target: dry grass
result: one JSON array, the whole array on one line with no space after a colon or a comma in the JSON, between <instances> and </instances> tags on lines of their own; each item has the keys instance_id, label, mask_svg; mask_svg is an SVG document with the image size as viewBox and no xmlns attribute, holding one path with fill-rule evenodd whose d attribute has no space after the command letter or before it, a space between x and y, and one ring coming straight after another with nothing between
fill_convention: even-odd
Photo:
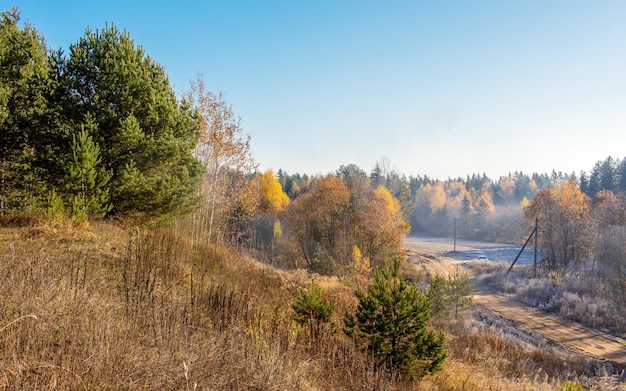
<instances>
[{"instance_id":1,"label":"dry grass","mask_svg":"<svg viewBox=\"0 0 626 391\"><path fill-rule=\"evenodd\" d=\"M509 294L516 300L545 312L556 314L575 321L592 328L605 328L617 334L626 334L626 319L623 315L623 308L625 304L610 288L602 279L590 274L545 272L540 270L535 279L531 267L517 267L506 278L503 272L503 264L492 266L487 263L472 263L472 270L483 285L487 285L493 290Z\"/></svg>"},{"instance_id":2,"label":"dry grass","mask_svg":"<svg viewBox=\"0 0 626 391\"><path fill-rule=\"evenodd\" d=\"M44 389L75 390L195 390L383 390L404 389L427 390L511 390L550 389L558 384L557 376L540 373L537 368L545 363L525 366L518 363L528 359L521 347L506 339L498 340L486 331L460 327L448 329L450 357L441 374L419 382L407 382L376 370L368 356L355 349L351 341L340 333L343 310L354 307L353 293L358 281L315 277L339 307L334 316L335 333L329 332L322 339L313 339L291 319L290 304L298 289L311 278L304 273L279 271L220 247L195 245L171 230L129 232L111 224L95 224L82 230L65 227L41 227L22 229L0 236L0 298L0 387L5 390Z\"/></svg>"}]
</instances>

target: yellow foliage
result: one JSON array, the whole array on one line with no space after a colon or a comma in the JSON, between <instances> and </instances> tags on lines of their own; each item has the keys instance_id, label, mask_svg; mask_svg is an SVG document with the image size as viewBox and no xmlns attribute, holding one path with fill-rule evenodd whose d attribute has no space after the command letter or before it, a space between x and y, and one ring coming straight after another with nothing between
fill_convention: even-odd
<instances>
[{"instance_id":1,"label":"yellow foliage","mask_svg":"<svg viewBox=\"0 0 626 391\"><path fill-rule=\"evenodd\" d=\"M446 193L444 189L443 184L437 182L434 186L430 184L426 184L421 186L418 190L416 194L416 203L419 205L428 205L431 211L434 212L443 208L446 204L447 198Z\"/></svg>"},{"instance_id":2,"label":"yellow foliage","mask_svg":"<svg viewBox=\"0 0 626 391\"><path fill-rule=\"evenodd\" d=\"M526 197L523 197L523 198L520 203L520 206L524 209L526 209L528 207L530 203Z\"/></svg>"},{"instance_id":3,"label":"yellow foliage","mask_svg":"<svg viewBox=\"0 0 626 391\"><path fill-rule=\"evenodd\" d=\"M391 222L399 228L401 234L407 234L410 230L410 224L404 220L400 204L398 200L391 194L387 188L381 185L376 189L374 191L374 197L379 199L383 201L386 208L386 214L389 218Z\"/></svg>"},{"instance_id":4,"label":"yellow foliage","mask_svg":"<svg viewBox=\"0 0 626 391\"><path fill-rule=\"evenodd\" d=\"M509 176L505 177L501 177L499 181L499 185L500 189L498 193L502 200L506 200L511 198L515 195L516 187L514 179Z\"/></svg>"},{"instance_id":5,"label":"yellow foliage","mask_svg":"<svg viewBox=\"0 0 626 391\"><path fill-rule=\"evenodd\" d=\"M363 274L371 272L371 266L370 261L368 257L363 258L362 254L360 249L355 245L352 252L352 259L354 268L357 273L363 273Z\"/></svg>"},{"instance_id":6,"label":"yellow foliage","mask_svg":"<svg viewBox=\"0 0 626 391\"><path fill-rule=\"evenodd\" d=\"M551 269L567 266L571 261L578 261L587 257L593 241L592 229L592 222L590 210L590 200L578 187L575 181L557 183L552 190L544 189L537 193L524 211L525 218L532 223L537 218L539 222L539 238L542 248L546 248L548 265Z\"/></svg>"},{"instance_id":7,"label":"yellow foliage","mask_svg":"<svg viewBox=\"0 0 626 391\"><path fill-rule=\"evenodd\" d=\"M436 211L442 209L445 205L447 201L447 196L442 183L438 183L432 187L432 191L430 199L430 206L432 211Z\"/></svg>"},{"instance_id":8,"label":"yellow foliage","mask_svg":"<svg viewBox=\"0 0 626 391\"><path fill-rule=\"evenodd\" d=\"M475 203L479 206L481 201L484 201L487 206L487 210L490 212L495 212L495 207L493 204L493 193L491 183L487 182L483 184L483 185L478 195L478 198Z\"/></svg>"},{"instance_id":9,"label":"yellow foliage","mask_svg":"<svg viewBox=\"0 0 626 391\"><path fill-rule=\"evenodd\" d=\"M277 214L283 212L290 200L286 193L283 190L278 178L272 170L268 170L261 176L255 178L253 185L257 187L258 189L260 200L260 208L262 213Z\"/></svg>"},{"instance_id":10,"label":"yellow foliage","mask_svg":"<svg viewBox=\"0 0 626 391\"><path fill-rule=\"evenodd\" d=\"M276 219L273 226L273 236L274 238L278 238L282 237L283 232L282 231L282 227L279 220L277 219Z\"/></svg>"},{"instance_id":11,"label":"yellow foliage","mask_svg":"<svg viewBox=\"0 0 626 391\"><path fill-rule=\"evenodd\" d=\"M466 198L470 200L473 198L470 193L462 182L455 181L446 184L447 202L447 206L449 210L454 210L460 208L464 199Z\"/></svg>"}]
</instances>

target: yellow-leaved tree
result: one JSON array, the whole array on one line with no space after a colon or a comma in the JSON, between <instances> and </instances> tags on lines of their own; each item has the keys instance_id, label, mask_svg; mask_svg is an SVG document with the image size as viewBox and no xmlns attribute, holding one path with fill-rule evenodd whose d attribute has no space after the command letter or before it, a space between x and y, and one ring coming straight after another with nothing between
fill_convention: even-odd
<instances>
[{"instance_id":1,"label":"yellow-leaved tree","mask_svg":"<svg viewBox=\"0 0 626 391\"><path fill-rule=\"evenodd\" d=\"M497 184L499 189L497 193L498 197L500 198L502 203L512 203L515 199L516 186L515 181L510 175L505 177L501 177Z\"/></svg>"},{"instance_id":2,"label":"yellow-leaved tree","mask_svg":"<svg viewBox=\"0 0 626 391\"><path fill-rule=\"evenodd\" d=\"M265 249L270 258L266 260L273 263L279 261L277 257L276 248L277 241L281 240L283 233L283 228L279 217L284 211L290 201L289 197L285 192L277 176L273 170L268 170L262 174L257 174L250 180L249 189L254 195L258 208L254 217L250 222L249 238L256 247Z\"/></svg>"},{"instance_id":3,"label":"yellow-leaved tree","mask_svg":"<svg viewBox=\"0 0 626 391\"><path fill-rule=\"evenodd\" d=\"M540 247L545 251L546 265L551 270L568 267L572 262L578 263L586 259L592 246L594 233L590 210L590 199L578 187L575 181L558 182L553 189L545 189L536 194L532 201L524 210L524 215L529 224L534 224L537 217L539 226L538 238Z\"/></svg>"},{"instance_id":4,"label":"yellow-leaved tree","mask_svg":"<svg viewBox=\"0 0 626 391\"><path fill-rule=\"evenodd\" d=\"M257 188L258 192L260 213L276 215L284 211L290 200L288 196L284 191L275 173L271 170L268 170L260 176L256 176L253 181L253 187Z\"/></svg>"},{"instance_id":5,"label":"yellow-leaved tree","mask_svg":"<svg viewBox=\"0 0 626 391\"><path fill-rule=\"evenodd\" d=\"M384 186L380 185L367 194L358 213L356 234L358 239L358 246L361 250L363 256L370 260L371 265L382 267L388 260L400 257L402 253L402 238L410 231L410 224L404 219L400 203Z\"/></svg>"}]
</instances>

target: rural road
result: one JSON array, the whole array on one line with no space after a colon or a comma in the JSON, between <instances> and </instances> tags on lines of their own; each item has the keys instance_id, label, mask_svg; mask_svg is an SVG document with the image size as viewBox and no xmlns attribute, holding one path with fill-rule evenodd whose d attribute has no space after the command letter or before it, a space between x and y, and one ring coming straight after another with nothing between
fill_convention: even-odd
<instances>
[{"instance_id":1,"label":"rural road","mask_svg":"<svg viewBox=\"0 0 626 391\"><path fill-rule=\"evenodd\" d=\"M474 304L478 305L503 318L517 322L523 327L538 333L551 340L567 348L587 354L600 359L612 362L626 369L626 342L607 333L589 328L559 316L545 314L512 300L506 296L493 293L482 287L475 287L473 293ZM433 273L447 274L453 270L460 261L444 257L442 253L449 251L449 244L439 243L431 241L422 241L418 238L410 237L404 242L410 261Z\"/></svg>"}]
</instances>

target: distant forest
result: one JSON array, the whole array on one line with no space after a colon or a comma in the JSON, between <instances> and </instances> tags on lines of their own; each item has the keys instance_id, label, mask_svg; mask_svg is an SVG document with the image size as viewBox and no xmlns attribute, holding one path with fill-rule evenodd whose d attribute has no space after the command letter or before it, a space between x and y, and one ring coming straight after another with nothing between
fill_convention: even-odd
<instances>
[{"instance_id":1,"label":"distant forest","mask_svg":"<svg viewBox=\"0 0 626 391\"><path fill-rule=\"evenodd\" d=\"M346 178L357 175L368 179L372 187L384 186L397 198L401 205L404 216L411 224L411 232L417 233L448 236L452 235L454 220L457 220L457 234L468 239L479 239L493 241L518 242L527 233L523 215L523 208L528 206L536 194L542 190L553 189L558 183L574 181L582 193L592 199L600 193L608 191L616 195L626 191L626 158L621 160L610 156L603 160L599 160L588 172L572 173L568 174L554 169L549 173L533 173L529 175L520 170L494 180L484 173L443 180L430 177L426 175L408 176L389 168L389 163L385 161L376 162L374 169L368 174L358 166L353 165L341 166L336 172L337 176ZM279 180L288 196L293 199L308 191L316 178L305 174L289 174L281 169L277 174Z\"/></svg>"}]
</instances>

